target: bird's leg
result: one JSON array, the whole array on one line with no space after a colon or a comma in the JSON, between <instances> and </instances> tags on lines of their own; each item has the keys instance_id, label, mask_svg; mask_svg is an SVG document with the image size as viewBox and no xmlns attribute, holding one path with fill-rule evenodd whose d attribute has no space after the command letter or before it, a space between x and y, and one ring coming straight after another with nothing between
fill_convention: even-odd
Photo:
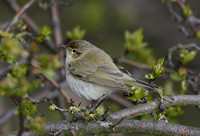
<instances>
[{"instance_id":1,"label":"bird's leg","mask_svg":"<svg viewBox=\"0 0 200 136\"><path fill-rule=\"evenodd\" d=\"M99 105L103 102L108 95L107 93L105 94L103 94L100 98L96 100L91 104L86 107L87 108L91 110L91 111L96 110Z\"/></svg>"}]
</instances>

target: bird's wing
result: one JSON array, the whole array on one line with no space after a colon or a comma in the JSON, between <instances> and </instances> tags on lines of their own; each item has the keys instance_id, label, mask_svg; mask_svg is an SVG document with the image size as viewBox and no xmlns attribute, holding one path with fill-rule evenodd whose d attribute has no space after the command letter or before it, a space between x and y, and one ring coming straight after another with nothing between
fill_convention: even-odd
<instances>
[{"instance_id":1,"label":"bird's wing","mask_svg":"<svg viewBox=\"0 0 200 136\"><path fill-rule=\"evenodd\" d=\"M70 65L69 69L72 75L75 77L85 81L90 82L101 85L113 88L116 88L122 90L129 91L128 87L124 84L123 79L124 74L121 72L115 69L110 67L106 64L104 63L95 65L90 62L86 60L81 60L83 61L77 61L71 65Z\"/></svg>"}]
</instances>

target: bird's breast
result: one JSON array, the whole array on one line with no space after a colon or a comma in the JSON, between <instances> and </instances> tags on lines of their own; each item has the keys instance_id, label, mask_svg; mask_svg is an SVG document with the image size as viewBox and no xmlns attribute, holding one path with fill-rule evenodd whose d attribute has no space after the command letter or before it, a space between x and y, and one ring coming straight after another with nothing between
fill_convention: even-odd
<instances>
[{"instance_id":1,"label":"bird's breast","mask_svg":"<svg viewBox=\"0 0 200 136\"><path fill-rule=\"evenodd\" d=\"M83 96L87 99L90 100L96 100L102 96L106 91L106 93L110 93L113 91L107 87L103 86L93 83L84 81L80 79L75 78L69 71L67 67L66 69L66 79L68 83L68 84L72 91L80 97Z\"/></svg>"}]
</instances>

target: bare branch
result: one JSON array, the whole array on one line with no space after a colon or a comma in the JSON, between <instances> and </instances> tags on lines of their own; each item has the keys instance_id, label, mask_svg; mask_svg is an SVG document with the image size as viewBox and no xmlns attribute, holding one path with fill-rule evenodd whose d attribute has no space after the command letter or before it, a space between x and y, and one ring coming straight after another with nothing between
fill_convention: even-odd
<instances>
[{"instance_id":1,"label":"bare branch","mask_svg":"<svg viewBox=\"0 0 200 136\"><path fill-rule=\"evenodd\" d=\"M73 130L76 134L77 135L97 134L102 133L100 134L107 133L131 133L148 134L169 135L183 135L181 136L189 135L196 136L200 135L200 129L192 127L175 124L166 123L162 122L147 121L133 120L123 120L123 121L112 129L111 129L110 125L114 124L113 123L108 121L94 122L85 123L81 122L77 122L72 125L69 121L65 121L59 122L49 123L46 125L46 129L44 133L42 134L45 135L51 133L51 134L55 134L59 132L59 134L65 134L63 135L71 134L71 130ZM38 133L34 132L27 132L23 134L26 135L30 135L28 136L38 135ZM15 133L11 133L7 136L12 136L16 135Z\"/></svg>"},{"instance_id":2,"label":"bare branch","mask_svg":"<svg viewBox=\"0 0 200 136\"><path fill-rule=\"evenodd\" d=\"M167 0L167 4L169 11L173 16L179 24L178 28L180 28L178 29L186 35L186 36L190 38L193 37L193 38L196 37L196 33L199 29L198 26L200 23L200 19L193 15L195 14L191 13L189 17L185 17L182 13L180 13L173 8L173 4L176 3L182 11L184 10L186 6L184 2L185 1L180 0L176 0L176 2L172 2L168 0Z\"/></svg>"},{"instance_id":3,"label":"bare branch","mask_svg":"<svg viewBox=\"0 0 200 136\"><path fill-rule=\"evenodd\" d=\"M131 108L129 108L122 110L116 112L109 115L110 118L113 119L120 119L126 117L133 117L137 116L142 115L153 112L154 111L159 108L160 102L158 101L154 101L145 104L136 106ZM163 105L165 108L173 106L177 106L194 105L200 105L200 95L177 95L175 96L168 96L168 98L167 99L171 100L169 101L164 101Z\"/></svg>"},{"instance_id":4,"label":"bare branch","mask_svg":"<svg viewBox=\"0 0 200 136\"><path fill-rule=\"evenodd\" d=\"M113 94L109 96L110 99L125 107L132 107L133 105L131 102L124 98L116 94Z\"/></svg>"},{"instance_id":5,"label":"bare branch","mask_svg":"<svg viewBox=\"0 0 200 136\"><path fill-rule=\"evenodd\" d=\"M35 2L35 0L31 0L25 4L17 13L11 21L7 27L5 31L6 32L8 33L10 30L11 26L15 24L26 10Z\"/></svg>"},{"instance_id":6,"label":"bare branch","mask_svg":"<svg viewBox=\"0 0 200 136\"><path fill-rule=\"evenodd\" d=\"M134 61L123 58L118 61L122 63L123 63L127 65L128 65L139 68L150 70L152 69L152 66L150 65L145 64L136 62Z\"/></svg>"},{"instance_id":7,"label":"bare branch","mask_svg":"<svg viewBox=\"0 0 200 136\"><path fill-rule=\"evenodd\" d=\"M54 29L54 34L55 44L58 48L58 44L61 44L62 42L62 34L61 29L60 20L58 12L58 9L56 4L53 4L50 9L51 9L51 13L52 21Z\"/></svg>"}]
</instances>

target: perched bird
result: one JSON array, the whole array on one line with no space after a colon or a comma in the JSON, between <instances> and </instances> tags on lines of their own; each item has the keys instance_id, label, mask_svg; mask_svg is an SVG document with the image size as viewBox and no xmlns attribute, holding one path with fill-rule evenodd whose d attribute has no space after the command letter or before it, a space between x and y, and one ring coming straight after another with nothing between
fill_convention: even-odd
<instances>
[{"instance_id":1,"label":"perched bird","mask_svg":"<svg viewBox=\"0 0 200 136\"><path fill-rule=\"evenodd\" d=\"M76 93L79 97L84 96L86 99L91 100L96 100L101 97L104 93L107 93L108 95L117 90L121 90L126 92L130 92L130 87L134 86L148 90L155 90L159 88L155 86L140 80L136 79L126 72L125 72L116 66L110 56L102 50L98 48L92 44L84 40L75 40L70 42L66 45L62 45L66 50L66 79L72 91Z\"/></svg>"}]
</instances>

